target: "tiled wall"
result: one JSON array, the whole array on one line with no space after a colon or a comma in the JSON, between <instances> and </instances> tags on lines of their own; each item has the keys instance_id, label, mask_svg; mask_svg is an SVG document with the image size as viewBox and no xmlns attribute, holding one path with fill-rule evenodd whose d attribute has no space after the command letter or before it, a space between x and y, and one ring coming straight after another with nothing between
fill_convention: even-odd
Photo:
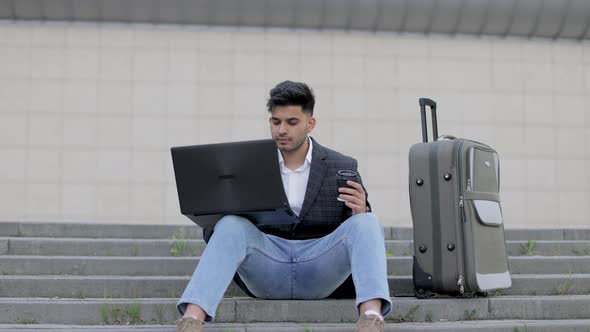
<instances>
[{"instance_id":1,"label":"tiled wall","mask_svg":"<svg viewBox=\"0 0 590 332\"><path fill-rule=\"evenodd\" d=\"M0 220L60 220L90 222L190 223L179 211L169 150L172 146L269 137L265 104L269 88L286 79L305 81L313 87L317 96L315 137L321 143L357 158L375 210L385 225L411 225L407 187L407 153L410 146L421 139L417 98L428 95L439 102L439 131L487 142L499 151L502 164L502 202L507 227L565 227L590 225L590 98L590 44L564 41L358 33L165 26L28 22L0 22Z\"/></svg>"}]
</instances>

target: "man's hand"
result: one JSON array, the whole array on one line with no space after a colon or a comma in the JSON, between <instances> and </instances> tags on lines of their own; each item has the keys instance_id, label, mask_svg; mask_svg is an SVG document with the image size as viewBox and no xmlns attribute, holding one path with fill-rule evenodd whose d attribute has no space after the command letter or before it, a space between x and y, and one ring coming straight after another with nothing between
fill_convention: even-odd
<instances>
[{"instance_id":1,"label":"man's hand","mask_svg":"<svg viewBox=\"0 0 590 332\"><path fill-rule=\"evenodd\" d=\"M345 205L352 209L352 214L365 213L366 211L366 193L361 185L353 181L348 180L346 184L352 187L352 188L339 187L339 191L340 193L339 197L345 201Z\"/></svg>"}]
</instances>

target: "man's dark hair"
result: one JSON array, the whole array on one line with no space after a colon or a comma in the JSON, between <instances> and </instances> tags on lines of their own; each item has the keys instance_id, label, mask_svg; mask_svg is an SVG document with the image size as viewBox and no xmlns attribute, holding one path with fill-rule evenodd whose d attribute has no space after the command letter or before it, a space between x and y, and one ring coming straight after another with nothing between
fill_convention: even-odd
<instances>
[{"instance_id":1,"label":"man's dark hair","mask_svg":"<svg viewBox=\"0 0 590 332\"><path fill-rule=\"evenodd\" d=\"M313 111L315 103L315 98L313 92L306 83L296 82L287 80L278 84L270 90L270 97L267 103L268 111L271 112L274 106L302 106L303 111L313 116Z\"/></svg>"}]
</instances>

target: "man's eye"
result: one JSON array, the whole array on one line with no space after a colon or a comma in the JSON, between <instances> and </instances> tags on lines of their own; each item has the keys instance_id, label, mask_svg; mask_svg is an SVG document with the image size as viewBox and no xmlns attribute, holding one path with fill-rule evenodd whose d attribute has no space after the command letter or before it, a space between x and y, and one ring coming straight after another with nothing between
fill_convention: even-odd
<instances>
[{"instance_id":1,"label":"man's eye","mask_svg":"<svg viewBox=\"0 0 590 332\"><path fill-rule=\"evenodd\" d=\"M299 122L297 121L289 121L289 124L291 125L295 125Z\"/></svg>"}]
</instances>

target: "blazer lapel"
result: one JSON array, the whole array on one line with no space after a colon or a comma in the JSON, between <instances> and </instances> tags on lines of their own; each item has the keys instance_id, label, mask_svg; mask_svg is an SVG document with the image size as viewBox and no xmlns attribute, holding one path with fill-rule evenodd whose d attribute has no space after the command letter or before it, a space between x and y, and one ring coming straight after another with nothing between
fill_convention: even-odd
<instances>
[{"instance_id":1,"label":"blazer lapel","mask_svg":"<svg viewBox=\"0 0 590 332\"><path fill-rule=\"evenodd\" d=\"M323 180L327 171L328 167L324 160L326 156L324 148L320 145L312 138L311 138L313 146L312 155L312 159L309 176L304 199L300 213L298 218L304 218L317 196L321 188Z\"/></svg>"}]
</instances>

